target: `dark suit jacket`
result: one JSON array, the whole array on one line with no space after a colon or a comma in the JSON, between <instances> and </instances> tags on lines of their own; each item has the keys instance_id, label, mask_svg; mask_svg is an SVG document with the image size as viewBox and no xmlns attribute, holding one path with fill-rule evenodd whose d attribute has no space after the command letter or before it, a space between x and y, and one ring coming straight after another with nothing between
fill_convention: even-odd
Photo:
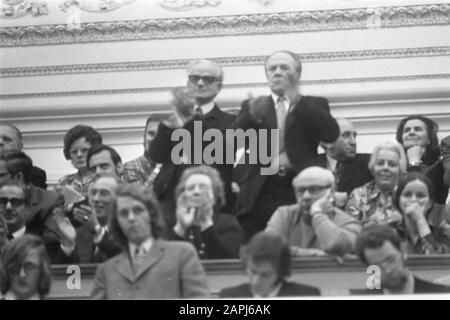
<instances>
[{"instance_id":1,"label":"dark suit jacket","mask_svg":"<svg viewBox=\"0 0 450 320\"><path fill-rule=\"evenodd\" d=\"M308 296L320 296L321 294L318 288L293 282L284 281L281 289L277 296L280 297L285 297ZM219 297L226 298L253 297L249 284L245 283L237 286L223 289L219 294Z\"/></svg>"},{"instance_id":2,"label":"dark suit jacket","mask_svg":"<svg viewBox=\"0 0 450 320\"><path fill-rule=\"evenodd\" d=\"M63 196L55 192L42 189L31 184L29 190L31 195L30 206L30 212L25 222L27 233L31 233L42 237L47 248L47 250L51 260L53 260L57 255L60 249L60 243L57 235L54 231L56 227L52 219L51 218L53 214L52 211L55 207L59 207L63 208L64 204L64 200Z\"/></svg>"},{"instance_id":3,"label":"dark suit jacket","mask_svg":"<svg viewBox=\"0 0 450 320\"><path fill-rule=\"evenodd\" d=\"M198 252L203 251L201 248L204 247L204 254L200 255L201 259L227 259L238 258L241 243L242 231L241 227L235 217L231 215L220 213L214 213L213 220L214 225L207 229L201 232L199 228L193 228L187 232L184 238L179 237L172 229L170 233L170 240L189 241L195 246Z\"/></svg>"},{"instance_id":4,"label":"dark suit jacket","mask_svg":"<svg viewBox=\"0 0 450 320\"><path fill-rule=\"evenodd\" d=\"M356 154L355 158L343 162L342 167L342 171L339 184L336 189L336 191L341 192L345 192L349 194L356 188L361 186L368 182L373 180L373 176L368 168L368 163L370 158L370 154ZM327 162L327 158L325 154L320 154L318 157L318 165L324 168L328 168Z\"/></svg>"},{"instance_id":5,"label":"dark suit jacket","mask_svg":"<svg viewBox=\"0 0 450 320\"><path fill-rule=\"evenodd\" d=\"M285 148L289 159L294 168L297 173L310 166L317 164L317 148L320 141L330 143L335 141L339 135L339 128L337 123L330 113L328 102L325 98L309 96L302 96L299 102L294 106L292 106L286 118L285 131ZM248 213L251 209L267 176L260 174L261 165L251 165L245 164L236 166L234 176L241 187L241 191L236 202L237 215ZM242 103L241 109L234 124L234 128L242 128L244 131L250 128L259 129L273 129L277 128L276 111L272 97L268 96L265 101L264 108L264 113L261 121L256 121L249 111L249 101L247 100Z\"/></svg>"},{"instance_id":6,"label":"dark suit jacket","mask_svg":"<svg viewBox=\"0 0 450 320\"><path fill-rule=\"evenodd\" d=\"M120 247L112 238L110 233L106 231L100 243L97 245L98 249L96 251L96 246L94 243L94 238L92 234L87 227L83 226L76 229L77 233L76 240L76 251L79 258L79 263L98 263L103 262L112 257L118 254L122 251Z\"/></svg>"},{"instance_id":7,"label":"dark suit jacket","mask_svg":"<svg viewBox=\"0 0 450 320\"><path fill-rule=\"evenodd\" d=\"M47 181L46 172L40 168L35 166L33 166L31 172L31 177L30 179L32 184L43 189L47 189Z\"/></svg>"},{"instance_id":8,"label":"dark suit jacket","mask_svg":"<svg viewBox=\"0 0 450 320\"><path fill-rule=\"evenodd\" d=\"M205 298L209 296L209 291L207 285L207 279L194 247L190 243L174 241L155 240L149 253L137 272L134 272L128 252L123 252L100 265L96 271L91 299L118 299L122 300L137 299L162 299L197 298Z\"/></svg>"},{"instance_id":9,"label":"dark suit jacket","mask_svg":"<svg viewBox=\"0 0 450 320\"><path fill-rule=\"evenodd\" d=\"M159 198L163 197L165 198L170 197L170 201L175 201L172 199L175 188L183 171L188 167L193 165L183 164L176 165L172 162L171 153L173 147L179 143L176 141L171 141L171 135L174 130L168 127L161 122L159 126L155 137L149 147L149 155L155 162L164 164L154 182L154 191ZM209 129L215 128L223 132L228 128L230 128L236 116L222 111L216 104L213 109L202 117L195 116L193 120L188 121L183 127L191 134L191 140L194 136L194 120L198 121L202 121L202 128L203 132ZM211 165L218 170L225 185L226 198L227 202L232 200L231 185L233 166L232 164L226 165L215 164ZM210 142L203 142L202 149L202 154L204 149ZM194 144L192 139L191 143L192 148Z\"/></svg>"}]
</instances>

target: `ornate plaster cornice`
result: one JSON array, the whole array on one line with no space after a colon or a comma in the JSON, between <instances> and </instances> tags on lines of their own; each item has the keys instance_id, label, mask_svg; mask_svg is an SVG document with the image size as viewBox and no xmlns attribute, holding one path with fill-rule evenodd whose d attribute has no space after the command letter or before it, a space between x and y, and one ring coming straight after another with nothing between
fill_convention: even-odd
<instances>
[{"instance_id":1,"label":"ornate plaster cornice","mask_svg":"<svg viewBox=\"0 0 450 320\"><path fill-rule=\"evenodd\" d=\"M167 39L197 37L208 37L242 35L263 34L359 29L403 27L415 26L444 25L450 24L450 4L441 3L439 4L384 7L372 7L351 9L304 11L263 14L256 14L166 19L136 20L86 23L12 27L0 28L0 47L7 47L41 45L56 45L61 44L158 39Z\"/></svg>"},{"instance_id":2,"label":"ornate plaster cornice","mask_svg":"<svg viewBox=\"0 0 450 320\"><path fill-rule=\"evenodd\" d=\"M114 63L80 64L66 65L37 66L13 68L0 68L0 78L11 77L38 76L70 74L100 73L111 72L133 72L157 70L164 70L184 68L191 60L185 59L171 60L137 61ZM390 49L368 50L303 53L298 54L303 63L309 63L335 61L380 59L401 58L420 57L443 56L450 55L450 46L445 46L441 47L396 48ZM240 56L238 57L226 57L213 59L221 66L237 66L262 65L266 56Z\"/></svg>"},{"instance_id":3,"label":"ornate plaster cornice","mask_svg":"<svg viewBox=\"0 0 450 320\"><path fill-rule=\"evenodd\" d=\"M74 91L46 92L33 93L15 94L10 94L0 95L0 99L14 99L37 98L62 97L75 96L109 95L114 94L130 94L139 93L162 92L173 90L175 87L161 87L153 88L136 88L116 89L96 90ZM427 80L450 79L450 74L447 73L443 74L429 74L405 76L368 77L348 78L331 79L311 80L305 80L301 81L301 85L319 85L332 84L355 83L372 82L395 81ZM265 82L259 82L255 83L233 84L224 85L224 89L263 87L267 85Z\"/></svg>"}]
</instances>

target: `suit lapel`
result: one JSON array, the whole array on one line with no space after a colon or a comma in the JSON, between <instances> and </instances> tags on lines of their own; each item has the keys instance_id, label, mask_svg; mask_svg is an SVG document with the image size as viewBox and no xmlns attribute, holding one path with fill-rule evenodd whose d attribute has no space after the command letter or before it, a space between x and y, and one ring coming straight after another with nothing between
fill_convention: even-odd
<instances>
[{"instance_id":1,"label":"suit lapel","mask_svg":"<svg viewBox=\"0 0 450 320\"><path fill-rule=\"evenodd\" d=\"M131 282L135 282L135 278L133 270L131 263L131 259L128 253L128 252L123 251L120 255L120 259L118 259L117 264L117 271L121 274Z\"/></svg>"},{"instance_id":2,"label":"suit lapel","mask_svg":"<svg viewBox=\"0 0 450 320\"><path fill-rule=\"evenodd\" d=\"M285 130L285 134L287 133L290 127L293 123L295 119L295 115L294 110L299 106L301 101L301 97L295 100L292 105L289 109L289 111L286 117Z\"/></svg>"},{"instance_id":3,"label":"suit lapel","mask_svg":"<svg viewBox=\"0 0 450 320\"><path fill-rule=\"evenodd\" d=\"M161 242L162 241L156 240L155 240L150 250L142 264L138 270L135 277L136 280L144 273L159 261L164 255L164 247Z\"/></svg>"}]
</instances>

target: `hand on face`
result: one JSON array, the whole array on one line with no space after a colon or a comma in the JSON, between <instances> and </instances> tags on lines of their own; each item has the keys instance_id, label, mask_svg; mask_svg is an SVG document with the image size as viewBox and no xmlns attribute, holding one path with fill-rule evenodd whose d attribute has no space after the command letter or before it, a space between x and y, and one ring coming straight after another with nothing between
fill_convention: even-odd
<instances>
[{"instance_id":1,"label":"hand on face","mask_svg":"<svg viewBox=\"0 0 450 320\"><path fill-rule=\"evenodd\" d=\"M318 199L314 201L310 208L310 213L312 217L316 214L321 213L326 213L330 211L333 207L334 197L331 188L327 188L323 193Z\"/></svg>"},{"instance_id":2,"label":"hand on face","mask_svg":"<svg viewBox=\"0 0 450 320\"><path fill-rule=\"evenodd\" d=\"M409 219L413 220L414 222L418 222L423 220L425 219L425 215L426 203L421 203L414 201L407 204L404 213L406 218Z\"/></svg>"}]
</instances>

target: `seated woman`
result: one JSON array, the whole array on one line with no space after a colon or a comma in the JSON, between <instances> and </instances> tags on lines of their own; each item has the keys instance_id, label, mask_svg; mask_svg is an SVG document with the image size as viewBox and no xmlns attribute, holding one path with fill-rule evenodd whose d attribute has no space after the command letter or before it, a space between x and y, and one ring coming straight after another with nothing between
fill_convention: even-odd
<instances>
[{"instance_id":1,"label":"seated woman","mask_svg":"<svg viewBox=\"0 0 450 320\"><path fill-rule=\"evenodd\" d=\"M69 186L84 197L88 196L89 187L92 180L92 177L87 167L86 158L89 149L94 145L102 143L102 137L96 130L89 126L81 125L76 125L67 132L64 137L64 148L63 152L66 159L71 161L72 165L77 169L77 172L72 174L67 175L59 179L55 187L55 191L62 191L64 186Z\"/></svg>"},{"instance_id":2,"label":"seated woman","mask_svg":"<svg viewBox=\"0 0 450 320\"><path fill-rule=\"evenodd\" d=\"M1 258L0 271L0 291L4 300L37 300L42 299L50 292L50 268L49 261L43 241L37 236L29 234L13 240L4 247Z\"/></svg>"},{"instance_id":3,"label":"seated woman","mask_svg":"<svg viewBox=\"0 0 450 320\"><path fill-rule=\"evenodd\" d=\"M406 175L399 184L395 196L394 204L400 211L403 215L404 219L403 223L399 228L407 243L407 252L419 254L446 253L450 252L450 225L446 222L445 215L450 211L450 207L441 204L435 203L434 198L433 186L429 178L423 174L418 172L411 172Z\"/></svg>"},{"instance_id":4,"label":"seated woman","mask_svg":"<svg viewBox=\"0 0 450 320\"><path fill-rule=\"evenodd\" d=\"M391 224L395 226L401 222L402 217L393 204L394 192L402 174L406 173L406 162L404 150L400 144L388 141L377 145L374 149L371 155L368 166L374 176L374 180L360 187L353 190L349 197L345 211L360 220L363 226L378 224Z\"/></svg>"},{"instance_id":5,"label":"seated woman","mask_svg":"<svg viewBox=\"0 0 450 320\"><path fill-rule=\"evenodd\" d=\"M154 195L147 187L136 184L118 186L113 211L109 218L110 232L124 250L120 254L99 265L94 278L91 296L94 299L118 299L122 300L135 299L168 299L209 297L209 292L206 276L195 249L190 243L175 241L165 241L160 238L163 226L161 211Z\"/></svg>"},{"instance_id":6,"label":"seated woman","mask_svg":"<svg viewBox=\"0 0 450 320\"><path fill-rule=\"evenodd\" d=\"M175 195L177 200L176 217L176 223L169 235L170 239L190 241L195 246L200 257L206 259L215 259L238 258L242 231L237 219L233 216L221 213L220 209L225 204L224 185L217 170L211 167L204 165L189 168L184 171L176 188Z\"/></svg>"},{"instance_id":7,"label":"seated woman","mask_svg":"<svg viewBox=\"0 0 450 320\"><path fill-rule=\"evenodd\" d=\"M397 141L401 143L406 153L408 163L407 172L416 171L426 174L431 181L435 192L435 202L445 205L448 194L449 186L444 185L444 169L440 152L439 143L437 135L438 127L437 123L430 119L419 115L414 115L401 120L398 126L396 136Z\"/></svg>"}]
</instances>

